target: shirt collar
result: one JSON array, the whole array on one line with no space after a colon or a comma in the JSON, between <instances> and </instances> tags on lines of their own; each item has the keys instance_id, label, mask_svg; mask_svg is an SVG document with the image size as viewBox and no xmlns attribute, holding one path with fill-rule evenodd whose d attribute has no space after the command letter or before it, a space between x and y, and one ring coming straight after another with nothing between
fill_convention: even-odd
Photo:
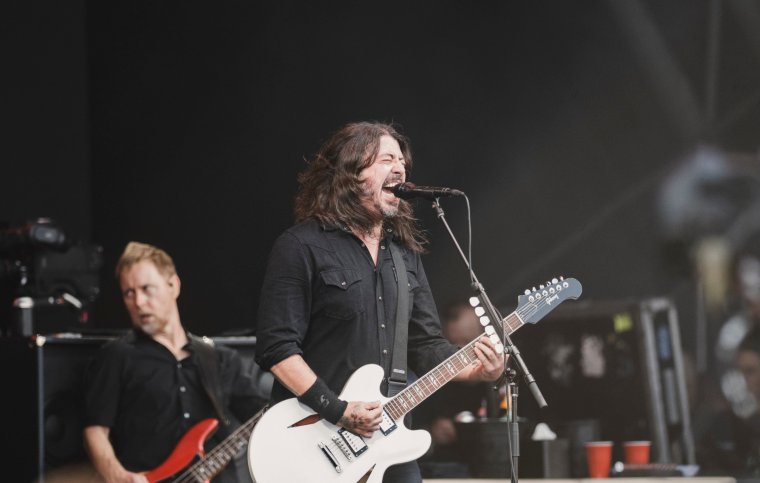
<instances>
[{"instance_id":1,"label":"shirt collar","mask_svg":"<svg viewBox=\"0 0 760 483\"><path fill-rule=\"evenodd\" d=\"M319 225L323 231L341 231L349 234L353 234L353 232L346 223L332 224L323 222L319 222ZM383 239L393 239L397 238L396 232L392 227L388 226L383 226Z\"/></svg>"}]
</instances>

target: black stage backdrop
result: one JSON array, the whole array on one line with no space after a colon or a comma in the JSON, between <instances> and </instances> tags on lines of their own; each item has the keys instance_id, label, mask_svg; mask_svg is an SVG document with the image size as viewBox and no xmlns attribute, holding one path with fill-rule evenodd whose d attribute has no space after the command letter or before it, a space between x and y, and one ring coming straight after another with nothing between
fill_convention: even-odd
<instances>
[{"instance_id":1,"label":"black stage backdrop","mask_svg":"<svg viewBox=\"0 0 760 483\"><path fill-rule=\"evenodd\" d=\"M411 179L420 184L454 186L468 193L472 205L474 268L495 302L509 312L522 290L557 275L574 276L584 283L584 299L671 295L678 300L685 342L693 344L693 289L688 270L664 258L656 206L658 186L672 167L701 141L715 141L726 150L756 151L759 110L753 103L707 134L704 128L708 1L624 2L611 1L473 2L452 1L358 2L155 1L59 3L47 0L24 8L10 34L18 44L10 77L19 93L7 92L15 125L3 164L12 173L2 190L0 220L52 215L71 231L104 247L103 291L89 324L96 328L124 327L127 323L112 275L114 262L127 241L138 240L162 246L175 258L183 284L180 305L185 324L195 332L211 334L254 329L258 295L269 248L277 235L290 224L296 174L329 133L345 122L367 119L398 122L412 140L416 163ZM760 59L732 9L724 10L717 115L756 92L760 79ZM439 307L470 295L464 265L426 202L417 204L418 214L432 241L425 263ZM462 244L467 242L464 201L444 200L443 207Z\"/></svg>"}]
</instances>

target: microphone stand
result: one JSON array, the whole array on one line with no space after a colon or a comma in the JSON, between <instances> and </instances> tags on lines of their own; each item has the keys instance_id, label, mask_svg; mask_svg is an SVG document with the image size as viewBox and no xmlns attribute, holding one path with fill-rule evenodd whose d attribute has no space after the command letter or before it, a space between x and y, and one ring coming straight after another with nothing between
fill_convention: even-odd
<instances>
[{"instance_id":1,"label":"microphone stand","mask_svg":"<svg viewBox=\"0 0 760 483\"><path fill-rule=\"evenodd\" d=\"M508 387L507 396L511 399L508 411L508 437L510 442L512 477L512 482L516 483L518 474L520 451L519 426L517 406L519 393L516 381L516 371L508 367L506 374L508 382L507 387Z\"/></svg>"},{"instance_id":2,"label":"microphone stand","mask_svg":"<svg viewBox=\"0 0 760 483\"><path fill-rule=\"evenodd\" d=\"M476 291L489 318L493 321L497 321L496 329L501 332L505 352L511 356L505 362L505 374L509 379L509 386L512 391L511 411L509 411L508 436L511 466L511 483L516 483L518 479L519 441L519 430L517 414L517 385L514 380L516 375L515 371L508 367L509 361L514 360L539 408L543 408L548 405L543 396L535 380L523 359L520 352L502 326L503 318L486 294L485 289L476 276L469 262L450 227L445 217L445 214L437 197L433 199L432 206L436 212L437 217L443 224L470 273L472 288Z\"/></svg>"}]
</instances>

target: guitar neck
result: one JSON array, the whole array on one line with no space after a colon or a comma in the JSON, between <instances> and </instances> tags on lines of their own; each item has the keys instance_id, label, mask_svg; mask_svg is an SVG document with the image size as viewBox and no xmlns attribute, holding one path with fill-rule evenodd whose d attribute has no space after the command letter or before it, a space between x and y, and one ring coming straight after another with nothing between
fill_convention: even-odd
<instances>
[{"instance_id":1,"label":"guitar neck","mask_svg":"<svg viewBox=\"0 0 760 483\"><path fill-rule=\"evenodd\" d=\"M177 481L186 481L186 477L192 477L194 481L208 481L221 472L240 451L247 446L249 439L256 424L265 410L261 410L249 420L244 423L234 431L218 445L208 452L204 457L188 468Z\"/></svg>"},{"instance_id":2,"label":"guitar neck","mask_svg":"<svg viewBox=\"0 0 760 483\"><path fill-rule=\"evenodd\" d=\"M392 419L398 420L459 374L468 366L478 359L473 347L480 338L479 336L425 375L421 377L387 402L384 407ZM524 324L516 311L501 320L504 331L508 336Z\"/></svg>"}]
</instances>

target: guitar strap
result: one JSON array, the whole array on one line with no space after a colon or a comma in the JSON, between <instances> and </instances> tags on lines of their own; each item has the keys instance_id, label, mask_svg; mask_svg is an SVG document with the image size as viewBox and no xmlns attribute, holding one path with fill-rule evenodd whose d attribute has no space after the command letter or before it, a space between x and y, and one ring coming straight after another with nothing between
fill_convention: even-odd
<instances>
[{"instance_id":1,"label":"guitar strap","mask_svg":"<svg viewBox=\"0 0 760 483\"><path fill-rule=\"evenodd\" d=\"M397 280L397 303L395 327L395 338L391 368L391 373L388 379L388 397L394 396L406 387L407 379L407 354L408 332L409 286L406 268L401 251L395 243L389 240L389 245Z\"/></svg>"},{"instance_id":2,"label":"guitar strap","mask_svg":"<svg viewBox=\"0 0 760 483\"><path fill-rule=\"evenodd\" d=\"M189 333L188 336L191 340L193 349L197 356L196 360L198 364L201 383L205 390L221 422L225 425L229 425L230 421L219 398L222 394L221 387L221 382L219 374L219 364L215 352L213 341L204 337L199 337Z\"/></svg>"}]
</instances>

